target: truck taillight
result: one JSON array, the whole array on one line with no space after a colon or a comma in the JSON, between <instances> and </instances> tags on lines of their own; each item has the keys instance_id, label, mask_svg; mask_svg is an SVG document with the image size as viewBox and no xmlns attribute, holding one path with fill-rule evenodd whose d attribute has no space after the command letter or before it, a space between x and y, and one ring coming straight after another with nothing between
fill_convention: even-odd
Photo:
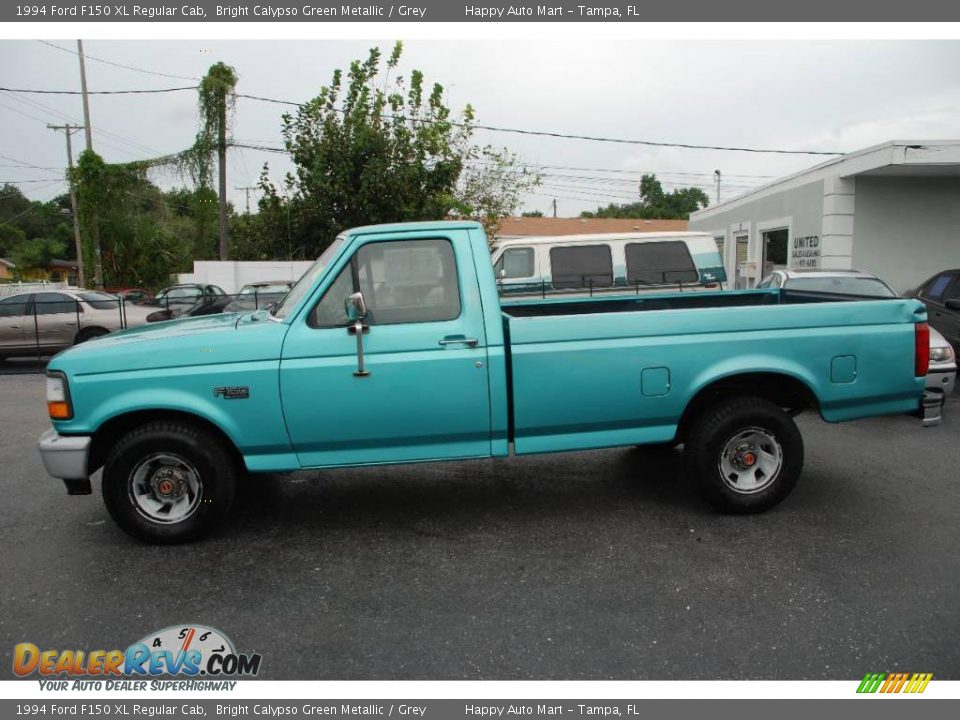
<instances>
[{"instance_id":1,"label":"truck taillight","mask_svg":"<svg viewBox=\"0 0 960 720\"><path fill-rule=\"evenodd\" d=\"M922 322L915 325L915 377L925 377L929 371L930 351L930 336L929 327L926 322Z\"/></svg>"}]
</instances>

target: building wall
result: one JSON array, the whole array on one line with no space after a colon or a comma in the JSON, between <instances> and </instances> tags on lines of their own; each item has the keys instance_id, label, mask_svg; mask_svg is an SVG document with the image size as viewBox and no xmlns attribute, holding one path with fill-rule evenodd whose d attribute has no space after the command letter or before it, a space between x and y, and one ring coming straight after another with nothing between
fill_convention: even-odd
<instances>
[{"instance_id":1,"label":"building wall","mask_svg":"<svg viewBox=\"0 0 960 720\"><path fill-rule=\"evenodd\" d=\"M253 282L283 280L297 281L306 270L312 265L312 261L194 261L194 272L178 274L178 283L197 283L218 285L228 294L237 293L243 285Z\"/></svg>"},{"instance_id":2,"label":"building wall","mask_svg":"<svg viewBox=\"0 0 960 720\"><path fill-rule=\"evenodd\" d=\"M960 177L904 177L858 176L856 182L856 219L853 229L853 266L877 274L900 292L912 289L939 270L960 267Z\"/></svg>"},{"instance_id":3,"label":"building wall","mask_svg":"<svg viewBox=\"0 0 960 720\"><path fill-rule=\"evenodd\" d=\"M818 180L768 196L745 202L727 210L719 210L704 217L702 213L691 217L689 227L690 231L703 231L713 233L715 237L724 239L724 261L730 286L733 287L737 273L735 236L744 234L748 235L748 260L756 264L755 273L748 285L753 286L761 273L762 254L761 241L763 232L784 227L788 229L788 254L795 238L821 237L823 230L825 194L824 180Z\"/></svg>"}]
</instances>

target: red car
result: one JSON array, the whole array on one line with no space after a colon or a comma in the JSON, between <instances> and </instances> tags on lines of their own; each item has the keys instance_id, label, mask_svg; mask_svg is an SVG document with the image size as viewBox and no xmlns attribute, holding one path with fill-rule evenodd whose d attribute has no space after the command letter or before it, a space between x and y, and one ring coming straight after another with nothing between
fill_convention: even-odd
<instances>
[{"instance_id":1,"label":"red car","mask_svg":"<svg viewBox=\"0 0 960 720\"><path fill-rule=\"evenodd\" d=\"M111 288L104 291L122 298L126 302L137 304L153 299L153 294L143 288Z\"/></svg>"}]
</instances>

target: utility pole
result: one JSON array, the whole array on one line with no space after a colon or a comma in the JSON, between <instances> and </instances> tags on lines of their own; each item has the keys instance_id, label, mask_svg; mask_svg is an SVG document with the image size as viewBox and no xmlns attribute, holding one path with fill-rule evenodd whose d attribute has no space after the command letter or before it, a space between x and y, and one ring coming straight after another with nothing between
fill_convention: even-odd
<instances>
[{"instance_id":1,"label":"utility pole","mask_svg":"<svg viewBox=\"0 0 960 720\"><path fill-rule=\"evenodd\" d=\"M82 98L84 117L84 123L86 146L87 150L93 151L92 132L89 110L89 102L85 69L85 61L83 49L82 40L78 39L77 42L81 81Z\"/></svg>"},{"instance_id":2,"label":"utility pole","mask_svg":"<svg viewBox=\"0 0 960 720\"><path fill-rule=\"evenodd\" d=\"M555 197L552 201L552 204L553 218L557 218L557 201Z\"/></svg>"},{"instance_id":3,"label":"utility pole","mask_svg":"<svg viewBox=\"0 0 960 720\"><path fill-rule=\"evenodd\" d=\"M87 151L93 152L92 129L89 111L89 103L82 40L78 39L77 44L80 69L82 97L84 116L84 126ZM95 207L90 214L90 232L93 245L95 265L94 270L94 281L95 289L103 290L103 278L102 255L98 220Z\"/></svg>"},{"instance_id":4,"label":"utility pole","mask_svg":"<svg viewBox=\"0 0 960 720\"><path fill-rule=\"evenodd\" d=\"M85 285L85 277L81 238L76 199L72 177L73 165L71 135L85 128L69 125L58 126L47 124L48 129L56 131L64 131L66 139L66 145L68 164L68 183L76 251L78 268L78 284L82 289Z\"/></svg>"},{"instance_id":5,"label":"utility pole","mask_svg":"<svg viewBox=\"0 0 960 720\"><path fill-rule=\"evenodd\" d=\"M250 191L253 191L257 189L257 186L243 186L241 187L235 187L235 190L241 190L245 191L246 199L246 214L249 215L250 213Z\"/></svg>"},{"instance_id":6,"label":"utility pole","mask_svg":"<svg viewBox=\"0 0 960 720\"><path fill-rule=\"evenodd\" d=\"M716 203L719 205L720 201L721 171L717 168L714 172L714 176L716 184Z\"/></svg>"},{"instance_id":7,"label":"utility pole","mask_svg":"<svg viewBox=\"0 0 960 720\"><path fill-rule=\"evenodd\" d=\"M219 174L219 234L220 238L219 249L220 261L229 260L229 239L227 222L226 147L226 87L221 87L218 102L218 152Z\"/></svg>"}]
</instances>

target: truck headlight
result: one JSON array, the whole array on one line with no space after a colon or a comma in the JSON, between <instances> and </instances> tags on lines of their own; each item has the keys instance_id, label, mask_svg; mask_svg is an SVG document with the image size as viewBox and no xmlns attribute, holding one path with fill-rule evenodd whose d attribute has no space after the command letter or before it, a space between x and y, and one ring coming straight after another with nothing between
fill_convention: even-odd
<instances>
[{"instance_id":1,"label":"truck headlight","mask_svg":"<svg viewBox=\"0 0 960 720\"><path fill-rule=\"evenodd\" d=\"M74 416L66 377L62 372L49 371L46 378L46 389L49 418L56 420L70 420Z\"/></svg>"},{"instance_id":2,"label":"truck headlight","mask_svg":"<svg viewBox=\"0 0 960 720\"><path fill-rule=\"evenodd\" d=\"M930 362L940 364L949 363L954 360L954 352L951 346L947 345L946 346L932 347L930 350Z\"/></svg>"}]
</instances>

